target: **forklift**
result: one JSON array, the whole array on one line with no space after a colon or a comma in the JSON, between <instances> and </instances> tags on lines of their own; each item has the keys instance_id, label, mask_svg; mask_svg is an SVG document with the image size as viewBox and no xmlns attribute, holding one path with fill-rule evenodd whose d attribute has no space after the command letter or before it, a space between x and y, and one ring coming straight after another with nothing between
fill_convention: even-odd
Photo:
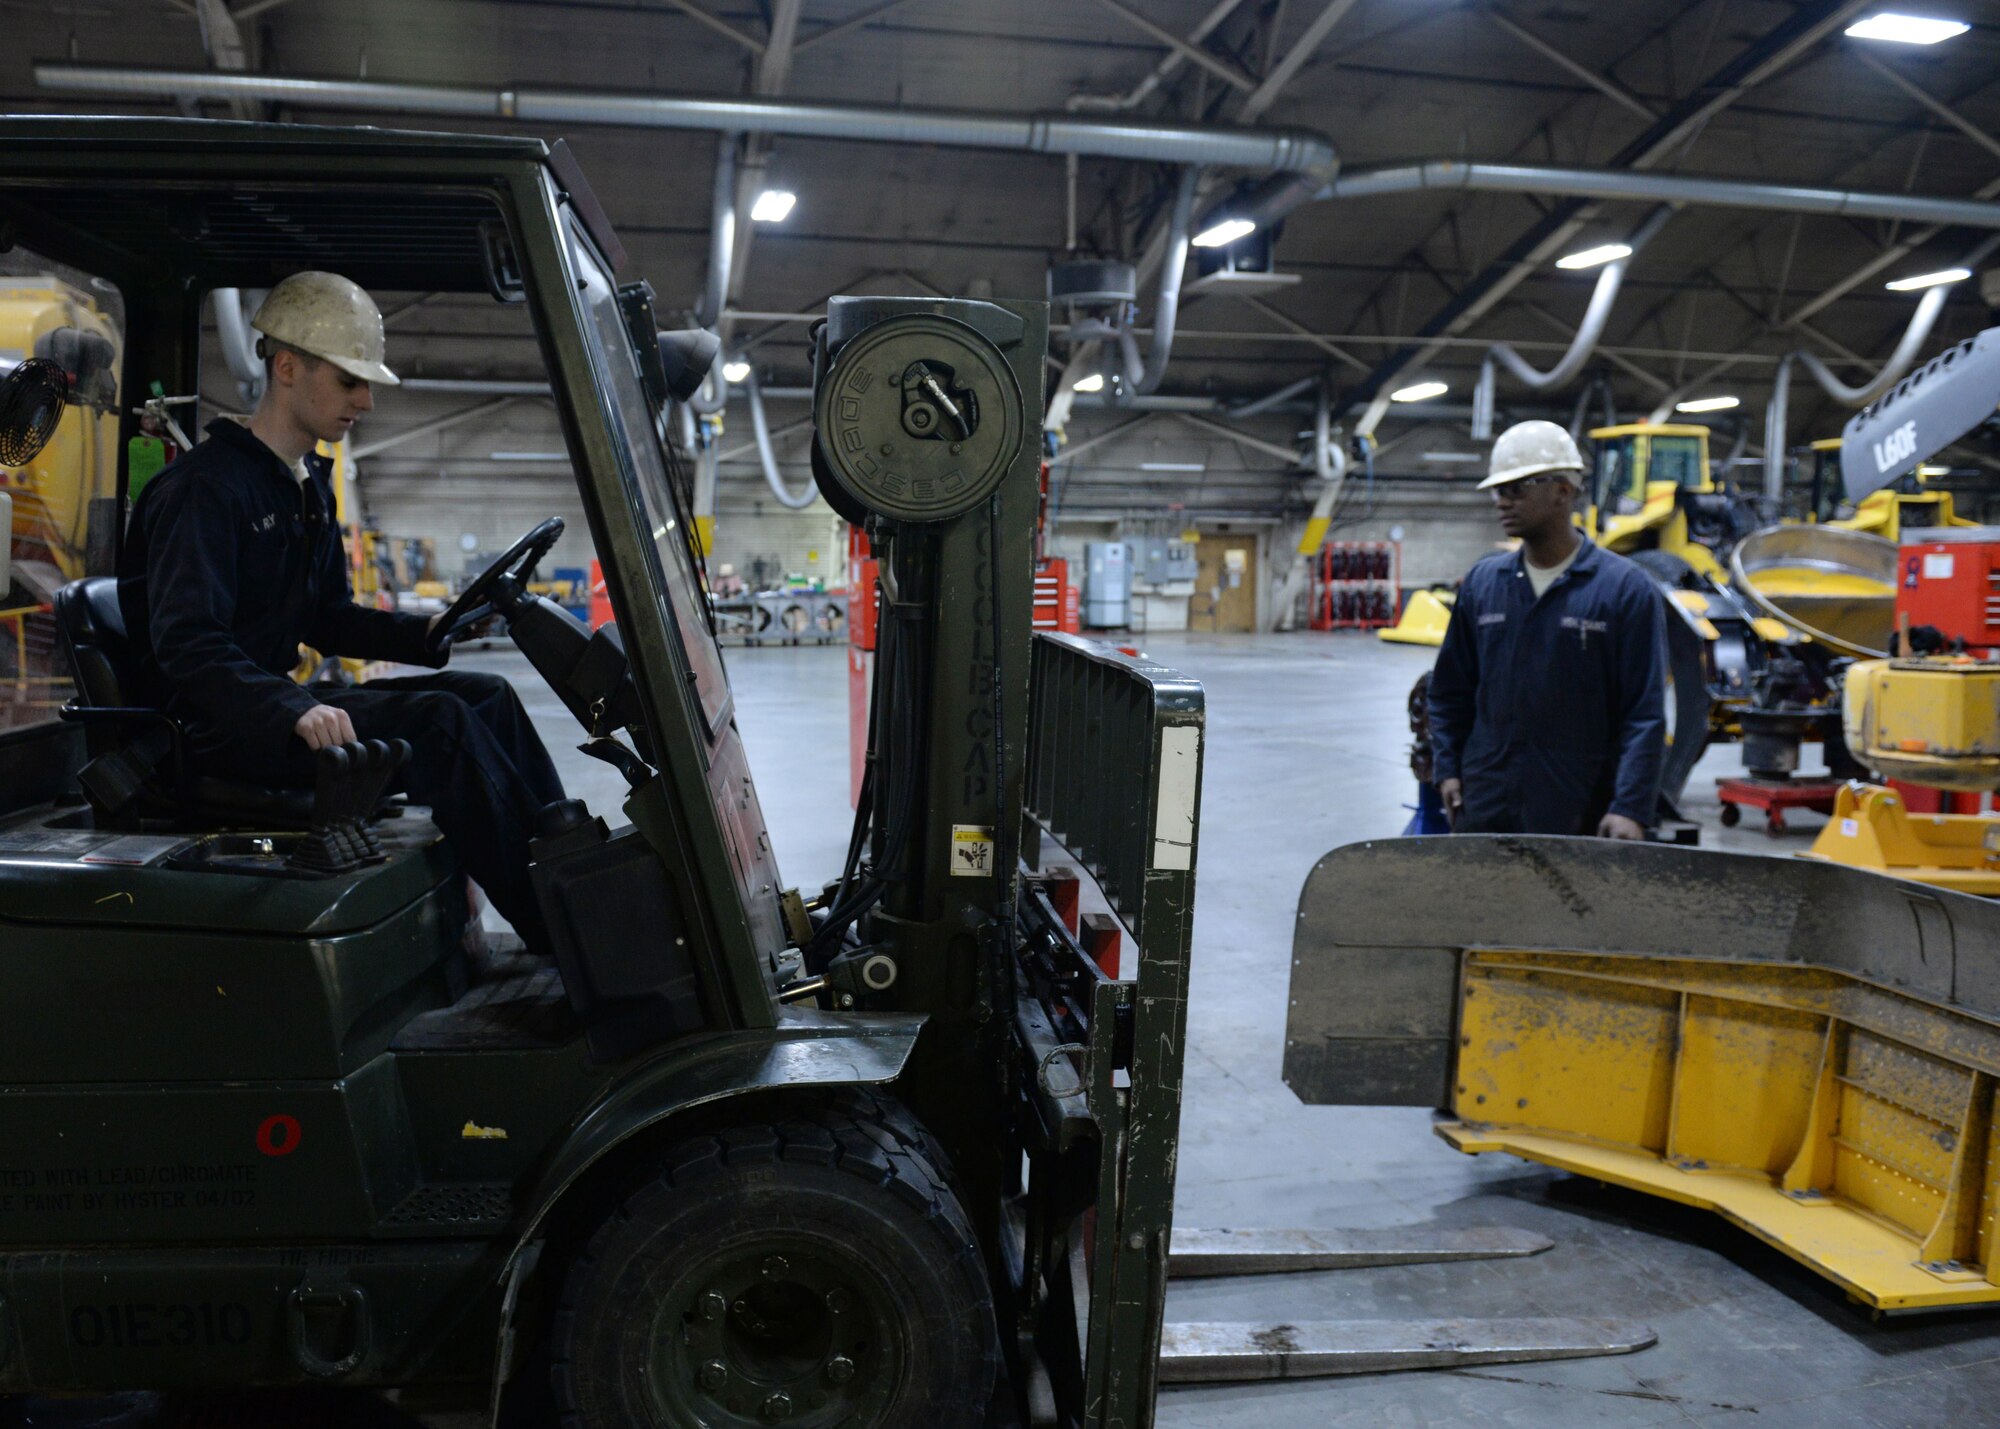
<instances>
[{"instance_id":1,"label":"forklift","mask_svg":"<svg viewBox=\"0 0 2000 1429\"><path fill-rule=\"evenodd\" d=\"M1138 656L1032 628L1032 571L1047 330L1046 303L838 297L812 332L815 482L879 555L878 649L861 794L840 876L804 893L783 883L747 764L670 417L714 357L711 335L660 332L651 297L564 143L179 119L0 119L0 258L93 283L118 326L119 527L145 412L196 391L207 295L330 266L371 290L484 295L530 316L616 621L594 629L528 586L563 525L543 520L471 580L432 632L440 646L494 616L630 790L616 822L570 799L540 811L531 868L554 950L468 950L464 875L425 811L393 797L406 748L378 741L323 751L312 790L264 788L198 773L173 718L133 700L132 654L114 584L102 571L65 584L54 602L76 688L61 717L0 736L0 1400L136 1391L176 1398L222 1389L398 1391L406 1408L478 1409L493 1425L1144 1428L1161 1382L1268 1378L1628 1352L1651 1342L1644 1327L1589 1321L1162 1325L1167 1278L1526 1255L1549 1242L1511 1232L1172 1231L1205 717L1200 684ZM79 378L56 349L0 373L0 460L19 466L55 431ZM1045 855L1086 870L1128 946L1119 957L1052 899Z\"/></svg>"}]
</instances>

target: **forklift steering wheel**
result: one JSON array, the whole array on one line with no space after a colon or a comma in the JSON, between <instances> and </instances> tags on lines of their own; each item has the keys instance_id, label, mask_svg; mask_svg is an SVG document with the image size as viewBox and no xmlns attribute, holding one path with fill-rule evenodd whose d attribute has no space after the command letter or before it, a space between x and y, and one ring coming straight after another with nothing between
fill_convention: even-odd
<instances>
[{"instance_id":1,"label":"forklift steering wheel","mask_svg":"<svg viewBox=\"0 0 2000 1429\"><path fill-rule=\"evenodd\" d=\"M554 546L564 530L562 518L548 518L518 540L476 577L432 626L425 640L426 650L433 655L442 653L459 634L496 613L495 602L490 598L504 577L520 577L533 568Z\"/></svg>"}]
</instances>

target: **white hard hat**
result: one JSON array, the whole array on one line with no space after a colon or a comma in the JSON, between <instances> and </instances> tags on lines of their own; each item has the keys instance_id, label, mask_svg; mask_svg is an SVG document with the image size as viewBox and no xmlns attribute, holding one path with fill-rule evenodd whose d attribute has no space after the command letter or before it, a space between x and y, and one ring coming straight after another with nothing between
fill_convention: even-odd
<instances>
[{"instance_id":1,"label":"white hard hat","mask_svg":"<svg viewBox=\"0 0 2000 1429\"><path fill-rule=\"evenodd\" d=\"M1489 474L1478 486L1482 490L1548 473L1582 474L1584 463L1575 441L1563 427L1548 420L1529 420L1514 425L1500 435L1492 450Z\"/></svg>"},{"instance_id":2,"label":"white hard hat","mask_svg":"<svg viewBox=\"0 0 2000 1429\"><path fill-rule=\"evenodd\" d=\"M350 375L375 383L398 386L400 380L384 363L386 343L382 315L369 294L351 280L330 272L308 271L288 276L271 289L251 320L252 327L274 341L325 360Z\"/></svg>"}]
</instances>

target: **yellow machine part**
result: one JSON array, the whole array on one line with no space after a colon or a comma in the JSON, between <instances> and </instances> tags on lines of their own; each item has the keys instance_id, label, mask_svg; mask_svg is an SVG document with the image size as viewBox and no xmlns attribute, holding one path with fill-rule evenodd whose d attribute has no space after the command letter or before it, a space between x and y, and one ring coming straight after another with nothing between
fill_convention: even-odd
<instances>
[{"instance_id":1,"label":"yellow machine part","mask_svg":"<svg viewBox=\"0 0 2000 1429\"><path fill-rule=\"evenodd\" d=\"M1455 601L1455 593L1448 590L1421 589L1413 592L1396 625L1377 630L1378 638L1386 642L1436 647L1441 646Z\"/></svg>"},{"instance_id":2,"label":"yellow machine part","mask_svg":"<svg viewBox=\"0 0 2000 1429\"><path fill-rule=\"evenodd\" d=\"M1944 527L1964 527L1980 524L1957 515L1952 493L1944 491L1901 492L1891 489L1884 489L1870 494L1857 506L1853 516L1827 523L1833 526L1876 534L1897 542L1903 529L1917 530Z\"/></svg>"},{"instance_id":3,"label":"yellow machine part","mask_svg":"<svg viewBox=\"0 0 2000 1429\"><path fill-rule=\"evenodd\" d=\"M58 568L65 582L85 576L90 501L114 495L116 489L118 416L115 409L101 413L73 405L66 410L53 437L30 464L4 473L14 501L12 532L26 559L48 560ZM53 276L0 278L0 350L30 356L38 339L57 328L72 327L109 339L117 350L115 372L122 366L122 335L86 293Z\"/></svg>"},{"instance_id":4,"label":"yellow machine part","mask_svg":"<svg viewBox=\"0 0 2000 1429\"><path fill-rule=\"evenodd\" d=\"M1849 747L1862 764L1892 778L1928 787L1973 792L2000 787L2000 665L1958 655L1856 662L1847 672L1843 687L1843 730Z\"/></svg>"},{"instance_id":5,"label":"yellow machine part","mask_svg":"<svg viewBox=\"0 0 2000 1429\"><path fill-rule=\"evenodd\" d=\"M1979 814L1912 814L1895 790L1852 782L1838 791L1831 817L1810 848L1799 857L1865 869L1952 890L1982 896L2000 896L2000 819Z\"/></svg>"},{"instance_id":6,"label":"yellow machine part","mask_svg":"<svg viewBox=\"0 0 2000 1429\"><path fill-rule=\"evenodd\" d=\"M2000 1026L1830 968L1725 961L1475 949L1464 954L1453 1121L1437 1127L1444 1139L1466 1153L1502 1151L1719 1213L1881 1310L1913 1310L2000 1304L1996 1209L2000 1209L2000 1138L1990 1138L2000 1091Z\"/></svg>"}]
</instances>

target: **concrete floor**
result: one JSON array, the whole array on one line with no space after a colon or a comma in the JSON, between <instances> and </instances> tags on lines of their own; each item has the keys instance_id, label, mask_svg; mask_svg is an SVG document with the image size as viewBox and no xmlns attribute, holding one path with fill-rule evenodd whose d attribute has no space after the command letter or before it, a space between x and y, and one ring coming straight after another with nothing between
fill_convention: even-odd
<instances>
[{"instance_id":1,"label":"concrete floor","mask_svg":"<svg viewBox=\"0 0 2000 1429\"><path fill-rule=\"evenodd\" d=\"M1174 1287L1169 1318L1276 1320L1574 1314L1640 1317L1659 1331L1660 1344L1636 1356L1277 1385L1171 1389L1161 1396L1161 1426L1319 1429L1323 1426L1719 1424L1869 1426L2000 1423L2000 1320L1965 1315L1873 1324L1834 1287L1720 1220L1504 1157L1465 1158L1434 1138L1424 1110L1301 1107L1278 1076L1297 890L1319 855L1341 843L1398 832L1413 794L1404 710L1408 688L1432 655L1353 635L1150 637L1147 653L1199 677L1208 689L1209 725L1177 1221L1187 1226L1509 1225L1545 1232L1557 1247L1531 1260L1369 1270ZM846 816L841 651L769 649L731 653L742 728L786 878L810 885L831 873L845 844ZM1705 758L1686 802L1708 845L1784 855L1809 843L1816 816L1773 841L1755 818L1727 832L1715 820L1714 777L1740 768L1733 747Z\"/></svg>"},{"instance_id":2,"label":"concrete floor","mask_svg":"<svg viewBox=\"0 0 2000 1429\"><path fill-rule=\"evenodd\" d=\"M1299 886L1321 853L1352 840L1398 833L1413 795L1404 708L1408 688L1432 655L1350 634L1282 636L1151 636L1147 652L1202 679L1208 691L1209 724L1177 1221L1192 1226L1506 1225L1545 1232L1557 1246L1534 1259L1176 1285L1169 1318L1281 1320L1573 1314L1642 1318L1659 1332L1658 1346L1628 1357L1268 1385L1169 1389L1160 1400L1160 1425L1321 1429L1331 1426L1728 1424L1874 1426L2000 1423L2000 1320L1969 1314L1871 1323L1838 1289L1718 1219L1504 1157L1465 1158L1434 1138L1424 1110L1302 1107L1279 1079L1292 920ZM836 872L848 829L844 650L811 648L731 651L739 720L786 880L810 888ZM511 651L462 654L460 662L516 675L573 790L612 814L623 785L610 770L573 754L575 724ZM1738 768L1733 748L1710 753L1689 785L1707 845L1783 855L1809 844L1816 817L1775 841L1754 821L1728 832L1715 823L1714 777Z\"/></svg>"}]
</instances>

